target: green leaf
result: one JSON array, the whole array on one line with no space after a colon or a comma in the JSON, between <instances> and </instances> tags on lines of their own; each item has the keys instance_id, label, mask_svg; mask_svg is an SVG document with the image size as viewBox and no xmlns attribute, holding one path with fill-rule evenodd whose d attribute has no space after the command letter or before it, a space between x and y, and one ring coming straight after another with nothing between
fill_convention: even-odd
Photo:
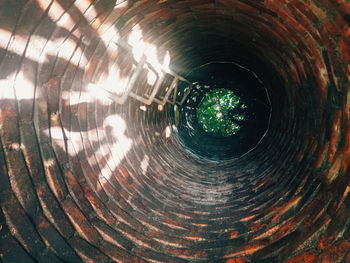
<instances>
[{"instance_id":1,"label":"green leaf","mask_svg":"<svg viewBox=\"0 0 350 263\"><path fill-rule=\"evenodd\" d=\"M197 121L201 124L203 129L207 132L213 134L217 136L221 136L225 137L234 135L242 128L238 122L243 121L245 117L245 113L241 110L240 112L233 115L229 113L236 108L245 109L247 108L245 104L241 104L241 99L230 90L224 89L215 89L205 94L197 110Z\"/></svg>"}]
</instances>

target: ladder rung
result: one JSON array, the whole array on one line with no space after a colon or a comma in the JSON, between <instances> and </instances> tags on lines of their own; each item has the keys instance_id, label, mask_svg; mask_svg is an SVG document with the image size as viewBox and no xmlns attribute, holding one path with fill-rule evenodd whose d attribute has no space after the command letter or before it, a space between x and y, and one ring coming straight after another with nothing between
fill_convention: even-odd
<instances>
[{"instance_id":1,"label":"ladder rung","mask_svg":"<svg viewBox=\"0 0 350 263\"><path fill-rule=\"evenodd\" d=\"M177 86L178 81L178 77L175 77L172 82L169 88L169 89L165 95L166 96L160 96L158 97L162 100L160 100L156 98L154 98L154 101L158 103L159 104L164 105L168 100L169 96L170 96L172 91L175 87L176 86Z\"/></svg>"},{"instance_id":2,"label":"ladder rung","mask_svg":"<svg viewBox=\"0 0 350 263\"><path fill-rule=\"evenodd\" d=\"M192 83L189 87L189 88L185 93L180 101L176 101L178 105L182 105L185 101L187 97L190 93L192 89L192 85L193 87Z\"/></svg>"},{"instance_id":3,"label":"ladder rung","mask_svg":"<svg viewBox=\"0 0 350 263\"><path fill-rule=\"evenodd\" d=\"M177 104L182 105L186 99L190 92L192 88L192 83L186 79L176 73L170 69L161 69L165 74L162 74L162 77L159 78L152 91L151 95L144 95L148 97L148 98L139 95L131 91L137 79L140 74L145 63L149 66L149 70L156 71L152 65L147 61L147 57L144 54L141 60L137 65L135 70L128 84L125 92L122 96L118 96L115 94L110 94L117 103L122 104L126 101L127 97L130 96L148 105L149 105L153 102L163 105L168 102L172 104ZM159 96L157 99L156 96L164 79L166 73L174 77L174 79L171 84L165 96ZM181 100L177 102L177 96L178 84L179 80L188 83L190 88L185 93ZM132 50L132 46L125 42L121 40L112 43L118 46L129 52L133 51ZM174 94L173 98L170 101L169 97L174 89L173 95Z\"/></svg>"},{"instance_id":4,"label":"ladder rung","mask_svg":"<svg viewBox=\"0 0 350 263\"><path fill-rule=\"evenodd\" d=\"M152 91L151 95L147 98L144 97L139 95L132 92L131 91L130 96L139 100L148 105L149 105L154 101L154 97L155 97L164 79L164 75L162 75L157 81Z\"/></svg>"},{"instance_id":5,"label":"ladder rung","mask_svg":"<svg viewBox=\"0 0 350 263\"><path fill-rule=\"evenodd\" d=\"M136 68L131 77L127 85L127 87L124 93L119 98L118 96L114 99L117 103L122 104L126 101L127 98L135 84L138 77L140 75L146 60L146 58L144 55L141 59L141 61L137 64Z\"/></svg>"}]
</instances>

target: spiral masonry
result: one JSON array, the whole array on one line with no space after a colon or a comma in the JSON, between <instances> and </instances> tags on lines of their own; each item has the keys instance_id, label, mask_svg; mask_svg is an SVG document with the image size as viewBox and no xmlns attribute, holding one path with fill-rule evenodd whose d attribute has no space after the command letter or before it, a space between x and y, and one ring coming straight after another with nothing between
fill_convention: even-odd
<instances>
[{"instance_id":1,"label":"spiral masonry","mask_svg":"<svg viewBox=\"0 0 350 263\"><path fill-rule=\"evenodd\" d=\"M0 262L185 262L268 263L281 262L350 262L350 26L350 2L345 0L27 0L2 0L0 7ZM272 108L267 132L253 148L239 158L211 159L190 150L178 131L172 105L145 104L129 96L123 104L116 103L108 94L115 91L121 95L143 53L155 71L145 69L132 87L134 94L144 95L155 80L154 72L168 67L181 76L190 77L189 72L207 63L218 62L234 62L258 76L267 91ZM214 149L220 151L222 143Z\"/></svg>"}]
</instances>

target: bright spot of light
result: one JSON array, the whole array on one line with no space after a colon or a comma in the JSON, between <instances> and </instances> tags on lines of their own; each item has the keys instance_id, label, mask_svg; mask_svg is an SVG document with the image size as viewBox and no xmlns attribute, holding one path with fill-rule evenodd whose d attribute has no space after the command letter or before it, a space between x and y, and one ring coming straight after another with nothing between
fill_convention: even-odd
<instances>
[{"instance_id":1,"label":"bright spot of light","mask_svg":"<svg viewBox=\"0 0 350 263\"><path fill-rule=\"evenodd\" d=\"M64 59L68 61L69 61L75 51L77 47L77 43L74 40L70 39L62 39L63 42L62 43L59 48L59 57ZM59 42L58 40L57 42Z\"/></svg>"},{"instance_id":2,"label":"bright spot of light","mask_svg":"<svg viewBox=\"0 0 350 263\"><path fill-rule=\"evenodd\" d=\"M141 42L143 42L142 39L142 31L139 25L137 24L132 28L131 32L128 37L128 42L131 46L135 46Z\"/></svg>"},{"instance_id":3,"label":"bright spot of light","mask_svg":"<svg viewBox=\"0 0 350 263\"><path fill-rule=\"evenodd\" d=\"M167 126L165 130L165 137L168 138L170 137L171 133L171 127L169 126Z\"/></svg>"},{"instance_id":4,"label":"bright spot of light","mask_svg":"<svg viewBox=\"0 0 350 263\"><path fill-rule=\"evenodd\" d=\"M26 78L23 73L23 71L20 71L17 75L15 82L15 86L14 84L17 99L21 100L28 99L33 99L34 95L34 87L33 83Z\"/></svg>"},{"instance_id":5,"label":"bright spot of light","mask_svg":"<svg viewBox=\"0 0 350 263\"><path fill-rule=\"evenodd\" d=\"M104 88L92 83L89 83L87 87L87 92L81 94L80 97L82 98L80 102L85 102L83 101L89 102L90 100L90 102L98 100L101 103L105 105L109 105L113 102L109 99L109 93Z\"/></svg>"},{"instance_id":6,"label":"bright spot of light","mask_svg":"<svg viewBox=\"0 0 350 263\"><path fill-rule=\"evenodd\" d=\"M143 105L141 106L140 107L141 110L146 112L147 110L146 106Z\"/></svg>"},{"instance_id":7,"label":"bright spot of light","mask_svg":"<svg viewBox=\"0 0 350 263\"><path fill-rule=\"evenodd\" d=\"M130 139L124 134L126 129L126 124L124 120L118 115L111 115L106 118L104 122L103 127L111 127L111 134L115 140L115 142L110 146L111 148L112 157L114 161L115 167L110 167L113 171L125 157L131 148L132 144L132 140Z\"/></svg>"},{"instance_id":8,"label":"bright spot of light","mask_svg":"<svg viewBox=\"0 0 350 263\"><path fill-rule=\"evenodd\" d=\"M0 43L0 48L5 49L6 49L7 46L10 39L12 35L12 32L0 28L0 36L1 34Z\"/></svg>"},{"instance_id":9,"label":"bright spot of light","mask_svg":"<svg viewBox=\"0 0 350 263\"><path fill-rule=\"evenodd\" d=\"M12 143L10 146L11 149L14 150L18 151L19 150L24 147L20 147L22 146L18 143Z\"/></svg>"},{"instance_id":10,"label":"bright spot of light","mask_svg":"<svg viewBox=\"0 0 350 263\"><path fill-rule=\"evenodd\" d=\"M115 26L112 26L106 30L102 35L102 40L103 40L105 44L107 44L111 41L117 42L119 38L119 34L115 28L113 27Z\"/></svg>"},{"instance_id":11,"label":"bright spot of light","mask_svg":"<svg viewBox=\"0 0 350 263\"><path fill-rule=\"evenodd\" d=\"M50 136L51 134L51 139L55 141L55 143L63 149L64 149L65 145L64 141L65 139L65 135L67 136L68 142L72 143L73 146L76 152L79 152L83 150L82 136L80 132L73 132L61 127L62 126L56 126L49 129L45 130L45 135Z\"/></svg>"},{"instance_id":12,"label":"bright spot of light","mask_svg":"<svg viewBox=\"0 0 350 263\"><path fill-rule=\"evenodd\" d=\"M116 0L114 9L118 9L120 8L127 7L127 5L128 1L126 0Z\"/></svg>"},{"instance_id":13,"label":"bright spot of light","mask_svg":"<svg viewBox=\"0 0 350 263\"><path fill-rule=\"evenodd\" d=\"M148 85L149 85L153 86L156 82L157 80L157 76L153 71L149 70L147 76L147 81Z\"/></svg>"},{"instance_id":14,"label":"bright spot of light","mask_svg":"<svg viewBox=\"0 0 350 263\"><path fill-rule=\"evenodd\" d=\"M146 174L148 166L149 166L149 159L148 155L145 155L142 161L141 160L141 164L140 166L143 174Z\"/></svg>"},{"instance_id":15,"label":"bright spot of light","mask_svg":"<svg viewBox=\"0 0 350 263\"><path fill-rule=\"evenodd\" d=\"M93 88L93 90L97 91L103 89L106 91L108 91L117 95L123 94L125 91L127 87L128 82L128 78L126 77L122 77L121 74L121 70L115 65L114 65L110 67L110 73L105 76L105 75L102 77L97 81L95 86L100 87L100 89L96 88L98 89Z\"/></svg>"},{"instance_id":16,"label":"bright spot of light","mask_svg":"<svg viewBox=\"0 0 350 263\"><path fill-rule=\"evenodd\" d=\"M138 62L140 61L146 47L146 45L142 38L142 31L139 25L135 25L132 29L132 30L128 37L128 42L132 47L132 52L135 60Z\"/></svg>"},{"instance_id":17,"label":"bright spot of light","mask_svg":"<svg viewBox=\"0 0 350 263\"><path fill-rule=\"evenodd\" d=\"M169 71L169 67L171 58L169 51L166 51L166 53L164 57L163 64L161 63L160 62L158 58L158 51L156 46L152 44L144 44L146 47L145 51L144 55L145 54L147 58L147 62L151 64L159 74L163 71Z\"/></svg>"},{"instance_id":18,"label":"bright spot of light","mask_svg":"<svg viewBox=\"0 0 350 263\"><path fill-rule=\"evenodd\" d=\"M117 167L124 158L131 148L133 143L125 134L126 128L126 124L124 120L118 115L111 115L106 118L103 123L102 132L104 131L106 127L110 127L112 129L109 129L111 133L105 134L105 136L112 136L111 140L108 143L101 143L99 150L108 163L108 168L106 167L102 168L101 171L107 180L113 174L109 171L112 171L117 168ZM65 148L65 139L69 143L71 143L74 148L76 153L79 153L80 151L84 151L84 146L83 137L86 137L90 131L82 132L76 132L70 131L60 126L54 126L44 131L47 136L51 136L51 138L57 145L63 149ZM109 146L111 155L105 150L107 144Z\"/></svg>"},{"instance_id":19,"label":"bright spot of light","mask_svg":"<svg viewBox=\"0 0 350 263\"><path fill-rule=\"evenodd\" d=\"M98 15L94 6L92 5L91 0L77 0L79 1L75 1L74 4L79 11L83 14L86 19L92 19L98 17Z\"/></svg>"},{"instance_id":20,"label":"bright spot of light","mask_svg":"<svg viewBox=\"0 0 350 263\"><path fill-rule=\"evenodd\" d=\"M131 32L128 37L128 42L132 47L132 52L135 60L138 62L140 61L143 54L147 57L147 62L151 64L156 70L159 74L163 70L168 71L170 63L171 56L169 51L167 51L164 57L163 64L159 62L158 55L158 51L156 46L150 43L144 42L142 31L138 24L132 28ZM148 75L149 82L152 82L152 77Z\"/></svg>"},{"instance_id":21,"label":"bright spot of light","mask_svg":"<svg viewBox=\"0 0 350 263\"><path fill-rule=\"evenodd\" d=\"M170 63L170 59L171 59L169 51L166 51L165 58L164 56L163 68L166 70L170 69L169 68Z\"/></svg>"},{"instance_id":22,"label":"bright spot of light","mask_svg":"<svg viewBox=\"0 0 350 263\"><path fill-rule=\"evenodd\" d=\"M0 48L4 49L8 51L16 54L22 56L23 53L26 49L26 55L25 53L26 58L31 59L35 61L37 61L40 56L41 52L40 48L38 47L42 47L47 41L48 40L44 38L36 35L31 38L30 44L30 48L25 49L28 43L28 38L25 36L20 35L12 36L12 32L0 28Z\"/></svg>"},{"instance_id":23,"label":"bright spot of light","mask_svg":"<svg viewBox=\"0 0 350 263\"><path fill-rule=\"evenodd\" d=\"M163 111L164 107L163 105L158 105L158 111Z\"/></svg>"},{"instance_id":24,"label":"bright spot of light","mask_svg":"<svg viewBox=\"0 0 350 263\"><path fill-rule=\"evenodd\" d=\"M0 99L15 99L14 90L14 81L10 79L0 79Z\"/></svg>"},{"instance_id":25,"label":"bright spot of light","mask_svg":"<svg viewBox=\"0 0 350 263\"><path fill-rule=\"evenodd\" d=\"M64 10L61 6L57 1L53 1L51 6L48 12L48 16L55 22L61 17L64 12ZM40 7L44 10L46 10L49 4L49 1L45 0L36 0L36 1Z\"/></svg>"},{"instance_id":26,"label":"bright spot of light","mask_svg":"<svg viewBox=\"0 0 350 263\"><path fill-rule=\"evenodd\" d=\"M52 167L55 163L54 159L50 158L46 160L44 160L44 166L47 168Z\"/></svg>"},{"instance_id":27,"label":"bright spot of light","mask_svg":"<svg viewBox=\"0 0 350 263\"><path fill-rule=\"evenodd\" d=\"M159 62L158 57L157 50L156 46L152 44L148 44L148 46L145 52L146 58L147 56L147 60L159 73L161 70L162 66Z\"/></svg>"}]
</instances>

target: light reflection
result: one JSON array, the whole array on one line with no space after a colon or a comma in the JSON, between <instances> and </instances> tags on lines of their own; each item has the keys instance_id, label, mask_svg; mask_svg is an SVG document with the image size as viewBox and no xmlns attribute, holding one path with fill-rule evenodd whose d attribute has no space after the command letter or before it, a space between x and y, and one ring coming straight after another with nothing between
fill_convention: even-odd
<instances>
[{"instance_id":1,"label":"light reflection","mask_svg":"<svg viewBox=\"0 0 350 263\"><path fill-rule=\"evenodd\" d=\"M99 20L97 12L93 5L91 0L76 0L74 3L74 4L78 10L82 13L87 20L90 21L93 19L97 18Z\"/></svg>"},{"instance_id":2,"label":"light reflection","mask_svg":"<svg viewBox=\"0 0 350 263\"><path fill-rule=\"evenodd\" d=\"M119 115L115 114L107 117L104 121L102 127L100 127L100 131L105 137L110 138L112 135L113 142L109 141L104 143L100 143L99 148L103 158L107 161L109 167L101 167L101 172L108 180L112 174L111 171L115 170L123 159L130 150L133 144L132 140L125 135L126 127L126 123ZM71 143L76 153L84 151L84 145L83 138L89 138L89 134L91 131L86 131L74 132L62 127L58 125L45 130L44 133L57 145L65 151L65 139L67 139L67 143ZM110 154L106 150L109 146ZM104 130L109 127L108 131L110 134Z\"/></svg>"},{"instance_id":3,"label":"light reflection","mask_svg":"<svg viewBox=\"0 0 350 263\"><path fill-rule=\"evenodd\" d=\"M140 166L143 174L145 175L147 171L149 164L149 159L148 155L145 155L141 162L141 165Z\"/></svg>"},{"instance_id":4,"label":"light reflection","mask_svg":"<svg viewBox=\"0 0 350 263\"><path fill-rule=\"evenodd\" d=\"M113 93L119 95L124 93L128 83L128 78L124 77L121 76L121 70L116 66L114 65L110 67L110 74L109 74L103 78L101 78L96 82L96 86L101 87L105 90Z\"/></svg>"},{"instance_id":5,"label":"light reflection","mask_svg":"<svg viewBox=\"0 0 350 263\"><path fill-rule=\"evenodd\" d=\"M50 1L45 0L36 0L37 3L42 10L47 10L50 4L52 5L48 11L48 16L55 22L57 22L61 17L64 12L65 12L61 5L56 1L51 1L53 3L51 4Z\"/></svg>"},{"instance_id":6,"label":"light reflection","mask_svg":"<svg viewBox=\"0 0 350 263\"><path fill-rule=\"evenodd\" d=\"M19 35L13 37L11 32L0 28L0 34L3 36L0 41L0 47L21 56L24 51L26 58L36 61L42 64L49 62L48 57L55 57L63 59L80 68L84 65L89 64L83 49L79 46L79 42L71 38L56 38L53 40L48 40L40 36L34 35L29 39L28 37ZM150 86L154 86L159 78L164 73L161 71L168 71L170 63L170 54L167 50L163 59L163 64L158 61L158 52L156 46L144 41L142 31L138 24L133 29L128 38L129 44L133 46L133 55L135 60L139 61L144 53L148 61L157 72L149 69L147 75L147 82ZM96 83L88 85L88 91L93 96L100 98L101 94L104 98L104 103L106 103L108 96L108 91L118 95L125 93L129 79L128 77L122 77L121 70L118 65L114 64L109 66L109 74L104 74ZM103 41L107 47L107 53L113 52L108 49L109 41L117 41L120 35L112 25L102 36ZM75 22L70 17L69 13L62 13L62 16L56 17L60 23L57 24L63 27ZM24 92L24 88L21 84L15 88L23 89L17 95L22 98L30 99L34 97L31 89ZM50 7L50 11L55 10L59 13L64 11L59 5L54 4ZM24 75L20 75L18 81L23 83L30 84ZM39 5L43 7L46 6L46 1L38 0ZM84 99L90 99L89 96L83 93ZM87 6L89 1L82 2ZM102 89L96 89L96 86L102 88ZM107 91L107 93L102 92L103 89ZM73 103L78 100L73 99Z\"/></svg>"},{"instance_id":7,"label":"light reflection","mask_svg":"<svg viewBox=\"0 0 350 263\"><path fill-rule=\"evenodd\" d=\"M132 29L131 32L128 37L128 42L132 47L132 51L134 58L137 62L141 62L141 58L146 48L146 46L143 40L142 36L142 32L140 27L137 23Z\"/></svg>"},{"instance_id":8,"label":"light reflection","mask_svg":"<svg viewBox=\"0 0 350 263\"><path fill-rule=\"evenodd\" d=\"M25 51L25 57L33 61L37 61L43 63L47 61L48 56L52 56L62 58L68 61L72 64L78 66L80 58L82 56L82 63L86 63L87 59L83 55L83 50L79 47L77 42L71 39L62 38L58 38L54 40L48 40L42 37L36 35L31 37L30 42L28 42L28 37L20 35L12 36L12 33L4 29L0 29L0 48L5 49L8 51L21 56ZM73 54L78 58L79 59L74 59ZM42 53L42 47L45 47L44 51ZM42 58L39 60L40 56ZM28 48L26 48L28 44Z\"/></svg>"},{"instance_id":9,"label":"light reflection","mask_svg":"<svg viewBox=\"0 0 350 263\"><path fill-rule=\"evenodd\" d=\"M0 99L15 99L14 86L14 80L10 79L12 77L10 76L9 75L9 79L0 79Z\"/></svg>"},{"instance_id":10,"label":"light reflection","mask_svg":"<svg viewBox=\"0 0 350 263\"><path fill-rule=\"evenodd\" d=\"M112 115L107 117L104 122L103 127L111 127L111 134L115 140L115 143L111 144L110 145L112 157L114 159L115 165L114 167L109 167L113 170L116 169L119 164L125 157L127 153L128 153L132 146L132 140L128 138L125 134L126 128L126 124L124 120L118 115L116 114L117 115Z\"/></svg>"},{"instance_id":11,"label":"light reflection","mask_svg":"<svg viewBox=\"0 0 350 263\"><path fill-rule=\"evenodd\" d=\"M105 90L101 89L96 85L90 83L87 87L87 91L82 93L81 97L88 102L88 101L91 102L98 101L103 104L105 105L109 105L112 103L109 98L109 93Z\"/></svg>"},{"instance_id":12,"label":"light reflection","mask_svg":"<svg viewBox=\"0 0 350 263\"><path fill-rule=\"evenodd\" d=\"M68 105L68 104L72 106L77 105L81 103L93 103L97 101L102 104L106 105L110 105L112 103L111 102L108 98L108 93L104 91L102 91L91 84L90 83L88 91L77 92L75 91L63 91L61 95L61 99Z\"/></svg>"},{"instance_id":13,"label":"light reflection","mask_svg":"<svg viewBox=\"0 0 350 263\"><path fill-rule=\"evenodd\" d=\"M7 30L0 28L0 36L1 34L0 43L0 48L5 49L6 49L9 43L9 41L12 35L12 32L10 32Z\"/></svg>"},{"instance_id":14,"label":"light reflection","mask_svg":"<svg viewBox=\"0 0 350 263\"><path fill-rule=\"evenodd\" d=\"M127 7L128 1L126 0L116 0L115 5L114 9L115 7L115 9L118 8Z\"/></svg>"},{"instance_id":15,"label":"light reflection","mask_svg":"<svg viewBox=\"0 0 350 263\"><path fill-rule=\"evenodd\" d=\"M51 129L47 129L46 128L45 133L49 138L51 135L51 140L60 147L64 150L65 150L65 145L64 141L66 136L68 140L68 142L70 142L74 148L76 152L79 152L83 150L82 144L83 145L82 141L81 132L73 132L61 127L62 126L54 126L56 127L51 127Z\"/></svg>"},{"instance_id":16,"label":"light reflection","mask_svg":"<svg viewBox=\"0 0 350 263\"><path fill-rule=\"evenodd\" d=\"M170 137L171 133L171 127L169 126L167 126L165 130L165 137L168 138Z\"/></svg>"},{"instance_id":17,"label":"light reflection","mask_svg":"<svg viewBox=\"0 0 350 263\"><path fill-rule=\"evenodd\" d=\"M52 58L56 58L56 62L62 59L82 70L87 69L90 62L86 57L84 47L76 39L82 36L79 28L73 29L77 25L69 10L65 10L59 1L35 0L42 10L47 10L47 15L59 28L55 29L55 33L61 33L60 28L73 33L69 38L56 34L49 40L39 35L16 35L5 29L0 29L0 48L14 54L39 63L41 67L46 67L46 63L52 63ZM118 114L109 116L103 121L103 125L94 130L76 131L71 131L69 127L62 127L62 123L54 118L60 118L59 111L56 116L51 116L51 127L43 131L54 144L66 151L67 143L75 149L69 154L76 154L85 150L87 139L90 145L95 144L101 135L112 140L104 142L99 141L97 148L108 163L108 167L100 167L104 175L110 175L118 166L132 148L133 142L125 133L126 129L126 122ZM109 105L114 102L109 100L110 93L123 94L130 77L123 77L119 65L110 63L108 67L108 73L103 75L96 83L89 83L90 79L87 80L80 91L63 89L60 95L60 100L67 105L72 106L84 103L94 103L98 102L103 105ZM147 76L148 85L154 86L162 73L168 70L172 59L168 50L161 60L158 55L158 48L154 45L145 41L140 25L136 25L127 39L132 48L132 54L138 62L144 53L148 63L152 65L156 72L149 68ZM115 47L111 50L109 46L111 42L117 42L120 34L111 21L116 21L111 19L128 6L128 2L116 0L115 5L115 10L103 24L99 21L97 12L91 0L79 0L74 2L75 6L82 14L101 37L101 43L105 45L106 57L112 57L115 52ZM36 96L37 104L44 103L46 98L39 90L35 95L35 83L30 74L26 76L26 71L21 70L0 80L0 99L23 100L30 100ZM140 165L145 174L150 160L146 155ZM168 126L165 131L165 137L170 137L172 127ZM159 106L157 110L162 111L164 106ZM87 159L96 158L88 154ZM146 106L139 109L146 111ZM157 137L162 133L156 132Z\"/></svg>"},{"instance_id":18,"label":"light reflection","mask_svg":"<svg viewBox=\"0 0 350 263\"><path fill-rule=\"evenodd\" d=\"M33 99L34 95L34 84L25 77L23 71L20 71L17 75L14 85L16 94L16 97L18 100Z\"/></svg>"},{"instance_id":19,"label":"light reflection","mask_svg":"<svg viewBox=\"0 0 350 263\"><path fill-rule=\"evenodd\" d=\"M153 68L157 71L158 74L162 74L162 71L170 71L169 67L171 60L170 52L166 51L163 59L163 63L160 62L158 58L158 50L156 46L152 44L147 42L144 40L142 31L139 25L137 23L131 31L128 37L128 42L132 47L132 51L134 59L140 63L142 55L145 55L147 59L147 62L151 64Z\"/></svg>"},{"instance_id":20,"label":"light reflection","mask_svg":"<svg viewBox=\"0 0 350 263\"><path fill-rule=\"evenodd\" d=\"M147 76L147 84L152 86L156 83L157 79L157 76L153 71L149 70Z\"/></svg>"},{"instance_id":21,"label":"light reflection","mask_svg":"<svg viewBox=\"0 0 350 263\"><path fill-rule=\"evenodd\" d=\"M117 30L112 26L110 26L107 30L103 32L103 29L105 28L99 28L98 31L100 32L102 40L103 40L106 45L108 45L111 41L116 42L117 42L119 38L119 34Z\"/></svg>"},{"instance_id":22,"label":"light reflection","mask_svg":"<svg viewBox=\"0 0 350 263\"><path fill-rule=\"evenodd\" d=\"M72 61L71 58L75 52L77 48L77 50L79 50L78 45L74 40L70 39L64 39L63 38L55 40L55 44L58 43L62 42L58 48L59 55L58 55L59 57L71 62L78 66L78 61ZM81 54L81 49L80 52ZM53 49L52 51L54 51Z\"/></svg>"},{"instance_id":23,"label":"light reflection","mask_svg":"<svg viewBox=\"0 0 350 263\"><path fill-rule=\"evenodd\" d=\"M0 48L8 51L9 52L22 56L22 55L26 50L26 57L35 61L37 60L41 53L39 49L35 48L31 50L26 49L26 47L28 43L28 38L27 36L19 35L12 35L12 32L0 28ZM48 41L41 37L36 37L36 41L40 43L45 43Z\"/></svg>"}]
</instances>

